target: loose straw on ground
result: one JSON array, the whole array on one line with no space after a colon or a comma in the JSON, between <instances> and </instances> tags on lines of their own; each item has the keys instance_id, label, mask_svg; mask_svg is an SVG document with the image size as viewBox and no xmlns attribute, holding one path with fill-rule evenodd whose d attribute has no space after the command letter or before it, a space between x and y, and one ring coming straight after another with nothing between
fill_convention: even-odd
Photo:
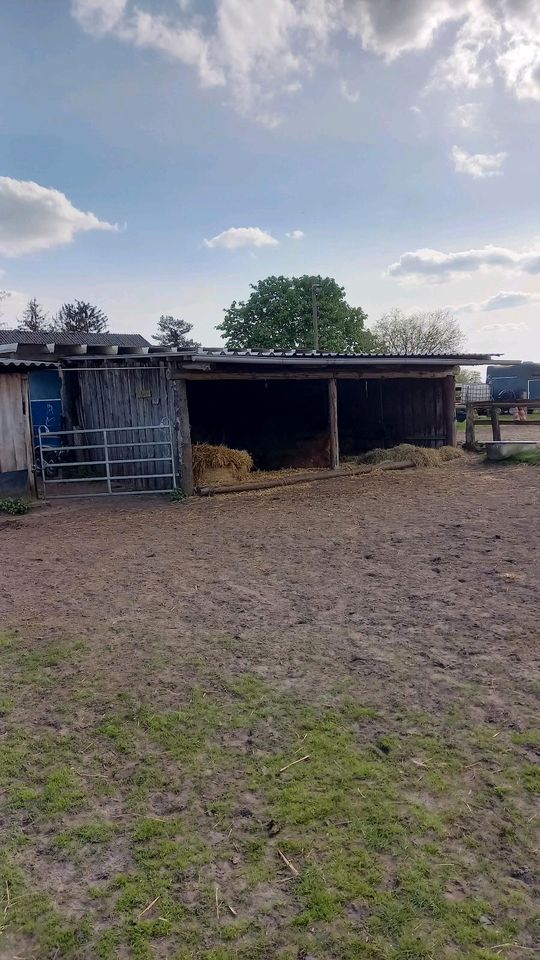
<instances>
[{"instance_id":1,"label":"loose straw on ground","mask_svg":"<svg viewBox=\"0 0 540 960\"><path fill-rule=\"evenodd\" d=\"M296 764L306 761L310 759L310 755L306 755L293 761L287 764L278 771L279 774L283 773L283 772Z\"/></svg>"},{"instance_id":2,"label":"loose straw on ground","mask_svg":"<svg viewBox=\"0 0 540 960\"><path fill-rule=\"evenodd\" d=\"M282 860L291 872L295 877L299 876L299 872L292 862L288 859L282 851L278 848L277 852Z\"/></svg>"},{"instance_id":3,"label":"loose straw on ground","mask_svg":"<svg viewBox=\"0 0 540 960\"><path fill-rule=\"evenodd\" d=\"M160 899L160 895L158 895L151 903L147 905L148 906L137 915L137 919L139 919L147 913Z\"/></svg>"}]
</instances>

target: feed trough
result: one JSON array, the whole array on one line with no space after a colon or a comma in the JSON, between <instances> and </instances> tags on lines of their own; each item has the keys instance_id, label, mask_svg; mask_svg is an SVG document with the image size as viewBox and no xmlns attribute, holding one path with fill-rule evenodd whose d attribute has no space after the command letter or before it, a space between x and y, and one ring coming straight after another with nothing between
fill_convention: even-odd
<instances>
[{"instance_id":1,"label":"feed trough","mask_svg":"<svg viewBox=\"0 0 540 960\"><path fill-rule=\"evenodd\" d=\"M537 448L537 443L534 441L508 440L502 441L486 441L485 444L487 459L494 461L500 461L511 457L516 454L530 451Z\"/></svg>"}]
</instances>

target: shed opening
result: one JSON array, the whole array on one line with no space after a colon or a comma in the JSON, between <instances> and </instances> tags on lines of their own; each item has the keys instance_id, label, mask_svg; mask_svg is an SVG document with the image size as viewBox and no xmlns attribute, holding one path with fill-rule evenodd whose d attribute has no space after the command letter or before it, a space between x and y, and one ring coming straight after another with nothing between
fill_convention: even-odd
<instances>
[{"instance_id":1,"label":"shed opening","mask_svg":"<svg viewBox=\"0 0 540 960\"><path fill-rule=\"evenodd\" d=\"M243 380L223 380L187 381L187 391L192 443L208 442L246 450L251 454L256 469L269 470L297 467L317 467L326 468L330 466L328 395L327 381L287 379L279 380Z\"/></svg>"}]
</instances>

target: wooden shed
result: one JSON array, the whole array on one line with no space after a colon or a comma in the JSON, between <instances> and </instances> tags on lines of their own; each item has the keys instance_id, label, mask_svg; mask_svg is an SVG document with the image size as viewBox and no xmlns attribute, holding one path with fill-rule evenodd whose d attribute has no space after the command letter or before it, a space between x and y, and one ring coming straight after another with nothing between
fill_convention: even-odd
<instances>
[{"instance_id":1,"label":"wooden shed","mask_svg":"<svg viewBox=\"0 0 540 960\"><path fill-rule=\"evenodd\" d=\"M0 358L0 496L16 496L33 495L35 491L34 461L28 379L29 372L36 368L54 368L56 364Z\"/></svg>"},{"instance_id":2,"label":"wooden shed","mask_svg":"<svg viewBox=\"0 0 540 960\"><path fill-rule=\"evenodd\" d=\"M403 442L435 447L455 443L455 373L459 365L487 364L491 358L483 354L405 356L355 355L297 351L238 351L202 348L196 351L152 352L145 357L111 358L90 357L63 362L65 425L89 428L147 426L165 419L173 424L176 472L186 493L192 491L191 443L205 442L249 450L258 469L278 469L282 467L339 467L340 457L353 457L377 446L388 447Z\"/></svg>"}]
</instances>

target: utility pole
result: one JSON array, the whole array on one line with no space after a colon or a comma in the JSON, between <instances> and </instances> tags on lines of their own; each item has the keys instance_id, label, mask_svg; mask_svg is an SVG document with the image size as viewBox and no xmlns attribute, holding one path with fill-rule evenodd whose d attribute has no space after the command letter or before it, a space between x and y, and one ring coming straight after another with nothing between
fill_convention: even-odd
<instances>
[{"instance_id":1,"label":"utility pole","mask_svg":"<svg viewBox=\"0 0 540 960\"><path fill-rule=\"evenodd\" d=\"M312 303L313 325L313 347L314 351L319 351L318 319L318 314L317 293L321 288L320 284L316 283L312 283Z\"/></svg>"}]
</instances>

